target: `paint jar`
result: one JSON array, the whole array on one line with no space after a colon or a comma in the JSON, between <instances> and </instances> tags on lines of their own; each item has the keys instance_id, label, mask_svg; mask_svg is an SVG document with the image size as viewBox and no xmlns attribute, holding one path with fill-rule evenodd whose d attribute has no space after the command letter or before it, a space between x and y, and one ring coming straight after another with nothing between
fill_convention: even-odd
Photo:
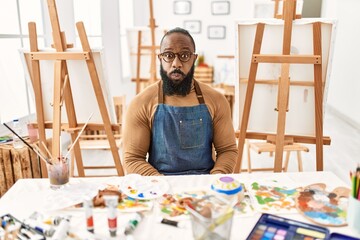
<instances>
[{"instance_id":1,"label":"paint jar","mask_svg":"<svg viewBox=\"0 0 360 240\"><path fill-rule=\"evenodd\" d=\"M360 200L353 197L354 196L349 196L348 209L347 214L347 218L348 226L358 233L360 233Z\"/></svg>"},{"instance_id":2,"label":"paint jar","mask_svg":"<svg viewBox=\"0 0 360 240\"><path fill-rule=\"evenodd\" d=\"M61 160L59 157L56 162L53 159L52 164L47 164L48 175L50 182L50 188L54 190L60 189L64 186L69 182L69 159L67 158L62 157Z\"/></svg>"},{"instance_id":3,"label":"paint jar","mask_svg":"<svg viewBox=\"0 0 360 240\"><path fill-rule=\"evenodd\" d=\"M118 200L118 196L116 195L104 195L103 197L105 201L105 204L107 208L108 216L108 224L109 232L111 237L115 237L117 234L117 212Z\"/></svg>"},{"instance_id":4,"label":"paint jar","mask_svg":"<svg viewBox=\"0 0 360 240\"><path fill-rule=\"evenodd\" d=\"M230 239L234 209L222 198L212 195L202 197L204 198L200 200L196 200L190 204L186 205L185 207L189 213L190 217L193 235L195 240L223 240Z\"/></svg>"},{"instance_id":5,"label":"paint jar","mask_svg":"<svg viewBox=\"0 0 360 240\"><path fill-rule=\"evenodd\" d=\"M244 191L242 186L241 183L234 179L233 177L229 176L223 176L216 178L211 185L211 189L212 189L214 194L219 196L228 200L230 204L235 204L238 202L243 200L244 196Z\"/></svg>"}]
</instances>

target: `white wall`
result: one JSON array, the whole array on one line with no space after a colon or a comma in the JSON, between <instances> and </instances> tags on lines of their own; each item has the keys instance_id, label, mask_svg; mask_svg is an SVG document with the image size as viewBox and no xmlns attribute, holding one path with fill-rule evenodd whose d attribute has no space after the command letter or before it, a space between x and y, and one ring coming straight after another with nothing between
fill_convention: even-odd
<instances>
[{"instance_id":1,"label":"white wall","mask_svg":"<svg viewBox=\"0 0 360 240\"><path fill-rule=\"evenodd\" d=\"M328 106L351 124L360 129L360 109L358 106L360 102L360 74L359 70L360 66L360 62L358 58L360 55L360 20L358 16L360 7L360 0L325 0L323 3L323 7L322 11L323 17L336 18L338 19L336 38L333 58L332 69L330 77L330 82L327 102Z\"/></svg>"},{"instance_id":2,"label":"white wall","mask_svg":"<svg viewBox=\"0 0 360 240\"><path fill-rule=\"evenodd\" d=\"M253 16L253 0L229 0L230 4L230 15L211 15L211 5L212 1L208 0L191 0L191 14L187 15L174 15L173 10L174 0L153 0L154 17L157 25L162 28L171 29L177 27L184 27L183 24L185 20L201 20L201 32L198 34L194 33L192 35L196 43L197 53L203 53L205 56L205 62L211 65L215 63L216 56L221 55L235 55L235 20L241 18L248 18ZM135 17L134 24L137 26L149 26L149 0L134 0ZM226 26L226 38L219 40L208 39L207 34L207 29L209 25L221 25Z\"/></svg>"}]
</instances>

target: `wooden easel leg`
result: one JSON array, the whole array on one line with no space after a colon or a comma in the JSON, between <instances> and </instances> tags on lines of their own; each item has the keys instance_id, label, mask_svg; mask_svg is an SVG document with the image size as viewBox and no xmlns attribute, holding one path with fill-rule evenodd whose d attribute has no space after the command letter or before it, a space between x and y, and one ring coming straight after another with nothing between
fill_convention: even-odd
<instances>
[{"instance_id":1,"label":"wooden easel leg","mask_svg":"<svg viewBox=\"0 0 360 240\"><path fill-rule=\"evenodd\" d=\"M287 172L288 170L288 166L290 158L291 151L287 151L286 154L286 158L284 166L284 172Z\"/></svg>"},{"instance_id":2,"label":"wooden easel leg","mask_svg":"<svg viewBox=\"0 0 360 240\"><path fill-rule=\"evenodd\" d=\"M104 127L109 143L118 175L123 176L124 174L119 153L114 136L112 130L111 124L104 98L98 75L97 74L96 68L92 54L90 59L86 60L86 62L90 75L95 95L96 95L97 101L104 125ZM90 52L91 54L91 50L87 37L84 26L82 22L78 22L76 25L84 52Z\"/></svg>"},{"instance_id":3,"label":"wooden easel leg","mask_svg":"<svg viewBox=\"0 0 360 240\"><path fill-rule=\"evenodd\" d=\"M302 159L301 155L301 151L297 151L297 156L298 164L298 168L299 172L302 172L303 170Z\"/></svg>"},{"instance_id":4,"label":"wooden easel leg","mask_svg":"<svg viewBox=\"0 0 360 240\"><path fill-rule=\"evenodd\" d=\"M246 94L243 113L242 118L240 129L238 144L238 156L235 168L235 173L240 173L242 164L242 158L247 129L250 113L251 105L254 89L258 64L256 61L252 60L250 68L248 84ZM253 54L258 54L260 53L263 36L265 24L259 23L257 26L254 45L253 50Z\"/></svg>"},{"instance_id":5,"label":"wooden easel leg","mask_svg":"<svg viewBox=\"0 0 360 240\"><path fill-rule=\"evenodd\" d=\"M279 88L278 97L278 108L277 106L278 114L277 131L275 143L276 143L275 152L274 172L282 172L282 162L284 145L286 118L286 114L287 104L289 96L289 88L290 84L289 77L289 67L290 67L288 63L282 63L281 76L278 88Z\"/></svg>"},{"instance_id":6,"label":"wooden easel leg","mask_svg":"<svg viewBox=\"0 0 360 240\"><path fill-rule=\"evenodd\" d=\"M247 155L248 165L247 169L248 173L251 173L252 172L251 159L251 153L250 144L248 140L246 141Z\"/></svg>"},{"instance_id":7,"label":"wooden easel leg","mask_svg":"<svg viewBox=\"0 0 360 240\"><path fill-rule=\"evenodd\" d=\"M38 126L39 141L46 143L45 123L44 116L43 102L42 93L40 71L40 67L39 60L31 60L31 68L29 65L29 69L31 72L31 76L34 91L36 108L36 114ZM38 52L37 34L36 29L36 25L33 21L28 24L29 31L30 51L34 52ZM46 164L42 161L40 161L41 167L41 176L45 178L48 177ZM39 146L42 152L45 152L45 149L41 143Z\"/></svg>"},{"instance_id":8,"label":"wooden easel leg","mask_svg":"<svg viewBox=\"0 0 360 240\"><path fill-rule=\"evenodd\" d=\"M314 64L314 84L315 92L314 90L315 98L315 115L316 137L316 171L323 171L323 95L322 72L322 64ZM313 42L314 50L314 55L322 55L321 40L321 24L318 22L313 23L313 34L314 44Z\"/></svg>"},{"instance_id":9,"label":"wooden easel leg","mask_svg":"<svg viewBox=\"0 0 360 240\"><path fill-rule=\"evenodd\" d=\"M141 89L141 82L140 80L141 76L140 71L141 73L141 46L142 32L140 29L138 32L138 36L137 53L137 57L136 74L136 94L140 93Z\"/></svg>"},{"instance_id":10,"label":"wooden easel leg","mask_svg":"<svg viewBox=\"0 0 360 240\"><path fill-rule=\"evenodd\" d=\"M61 95L62 83L61 74L63 65L63 61L61 60L55 60L54 71L55 69L54 73L53 106L53 127L52 154L53 158L57 158L61 156L60 136L61 134ZM51 160L55 161L58 159L53 159Z\"/></svg>"}]
</instances>

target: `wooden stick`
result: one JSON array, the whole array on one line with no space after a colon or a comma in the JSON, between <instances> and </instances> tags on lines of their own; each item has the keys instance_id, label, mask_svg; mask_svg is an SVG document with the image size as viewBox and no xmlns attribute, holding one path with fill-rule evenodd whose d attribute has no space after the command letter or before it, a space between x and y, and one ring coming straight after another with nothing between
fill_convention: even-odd
<instances>
[{"instance_id":1,"label":"wooden stick","mask_svg":"<svg viewBox=\"0 0 360 240\"><path fill-rule=\"evenodd\" d=\"M79 133L77 137L71 146L64 158L65 159L66 159L68 155L72 150L72 148L73 148L80 137L82 133L85 129L89 121L93 115L93 114L92 112L88 119Z\"/></svg>"},{"instance_id":2,"label":"wooden stick","mask_svg":"<svg viewBox=\"0 0 360 240\"><path fill-rule=\"evenodd\" d=\"M34 149L35 149L40 153L41 153L42 156L46 156L46 154L44 154L44 153L38 146L34 145ZM47 163L51 162L51 163L53 162L49 160L45 162Z\"/></svg>"},{"instance_id":3,"label":"wooden stick","mask_svg":"<svg viewBox=\"0 0 360 240\"><path fill-rule=\"evenodd\" d=\"M51 162L47 159L41 154L37 151L30 145L20 136L12 129L5 123L2 124L6 127L14 134L26 145L33 151L42 159L47 163L51 165L52 165L52 162Z\"/></svg>"},{"instance_id":4,"label":"wooden stick","mask_svg":"<svg viewBox=\"0 0 360 240\"><path fill-rule=\"evenodd\" d=\"M44 142L42 140L41 142L47 153L51 159L54 159L51 153Z\"/></svg>"}]
</instances>

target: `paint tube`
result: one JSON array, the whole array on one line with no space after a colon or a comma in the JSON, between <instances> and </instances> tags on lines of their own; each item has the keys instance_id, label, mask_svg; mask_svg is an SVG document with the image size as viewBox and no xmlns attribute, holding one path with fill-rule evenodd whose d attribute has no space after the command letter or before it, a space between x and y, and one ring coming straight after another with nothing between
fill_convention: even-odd
<instances>
[{"instance_id":1,"label":"paint tube","mask_svg":"<svg viewBox=\"0 0 360 240\"><path fill-rule=\"evenodd\" d=\"M58 226L63 218L64 217L58 216L54 216L56 217L51 217L46 219L43 221L45 224Z\"/></svg>"},{"instance_id":2,"label":"paint tube","mask_svg":"<svg viewBox=\"0 0 360 240\"><path fill-rule=\"evenodd\" d=\"M143 214L140 212L136 212L134 217L130 219L128 223L125 228L125 232L124 230L125 235L133 234L131 233L134 231L138 224L143 218Z\"/></svg>"},{"instance_id":3,"label":"paint tube","mask_svg":"<svg viewBox=\"0 0 360 240\"><path fill-rule=\"evenodd\" d=\"M116 236L117 228L117 211L116 211L118 203L118 196L114 195L104 195L103 197L105 201L105 204L108 210L108 225L111 238Z\"/></svg>"},{"instance_id":4,"label":"paint tube","mask_svg":"<svg viewBox=\"0 0 360 240\"><path fill-rule=\"evenodd\" d=\"M66 218L62 218L62 219L54 234L53 235L52 239L57 240L61 240L66 238L67 237L70 226L70 217L64 217Z\"/></svg>"},{"instance_id":5,"label":"paint tube","mask_svg":"<svg viewBox=\"0 0 360 240\"><path fill-rule=\"evenodd\" d=\"M176 227L180 228L184 228L184 224L181 222L176 221L160 217L156 220L160 223Z\"/></svg>"},{"instance_id":6,"label":"paint tube","mask_svg":"<svg viewBox=\"0 0 360 240\"><path fill-rule=\"evenodd\" d=\"M94 233L94 229L93 212L93 203L92 198L85 198L84 203L83 201L83 206L85 211L86 225L88 231L92 233Z\"/></svg>"},{"instance_id":7,"label":"paint tube","mask_svg":"<svg viewBox=\"0 0 360 240\"><path fill-rule=\"evenodd\" d=\"M55 229L49 225L45 224L38 223L38 222L32 219L27 219L29 220L25 220L24 223L37 231L41 233L45 236L47 237L51 237L54 234L55 230Z\"/></svg>"}]
</instances>

